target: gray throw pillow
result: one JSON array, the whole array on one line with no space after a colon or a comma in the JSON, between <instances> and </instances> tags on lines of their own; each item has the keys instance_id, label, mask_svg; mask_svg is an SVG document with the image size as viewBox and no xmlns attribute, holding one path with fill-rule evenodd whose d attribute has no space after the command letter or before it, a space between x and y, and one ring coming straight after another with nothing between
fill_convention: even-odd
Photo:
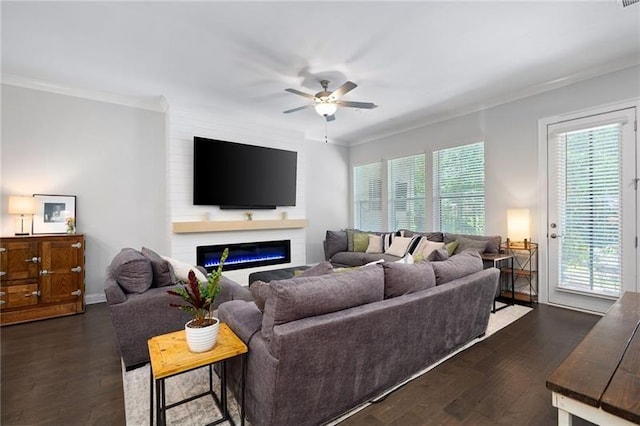
<instances>
[{"instance_id":1,"label":"gray throw pillow","mask_svg":"<svg viewBox=\"0 0 640 426\"><path fill-rule=\"evenodd\" d=\"M343 252L348 251L348 246L347 231L333 231L327 230L325 238L325 252L328 260L335 254L339 252Z\"/></svg>"},{"instance_id":2,"label":"gray throw pillow","mask_svg":"<svg viewBox=\"0 0 640 426\"><path fill-rule=\"evenodd\" d=\"M444 233L443 240L446 244L457 240L461 237L474 240L486 241L487 245L485 251L487 253L493 254L497 254L500 252L501 238L500 236L488 236L476 235L458 234Z\"/></svg>"},{"instance_id":3,"label":"gray throw pillow","mask_svg":"<svg viewBox=\"0 0 640 426\"><path fill-rule=\"evenodd\" d=\"M150 261L153 275L152 286L159 287L169 286L174 284L172 269L169 263L154 251L142 246L141 253Z\"/></svg>"},{"instance_id":4,"label":"gray throw pillow","mask_svg":"<svg viewBox=\"0 0 640 426\"><path fill-rule=\"evenodd\" d=\"M436 284L435 276L433 268L429 262L425 261L413 264L407 264L392 262L386 262L382 263L385 278L384 291L384 297L386 299L434 287Z\"/></svg>"},{"instance_id":5,"label":"gray throw pillow","mask_svg":"<svg viewBox=\"0 0 640 426\"><path fill-rule=\"evenodd\" d=\"M153 280L153 275L151 263L141 252L131 248L124 248L115 256L110 265L110 270L113 277L124 290L129 293L143 293L149 289Z\"/></svg>"},{"instance_id":6,"label":"gray throw pillow","mask_svg":"<svg viewBox=\"0 0 640 426\"><path fill-rule=\"evenodd\" d=\"M262 281L258 280L251 283L249 287L249 290L252 296L254 302L260 311L264 311L266 300L271 293L271 289L269 283Z\"/></svg>"},{"instance_id":7,"label":"gray throw pillow","mask_svg":"<svg viewBox=\"0 0 640 426\"><path fill-rule=\"evenodd\" d=\"M483 270L483 262L478 252L468 250L456 255L452 256L445 261L433 262L432 265L435 275L436 281L436 285L440 285L448 282L471 274Z\"/></svg>"},{"instance_id":8,"label":"gray throw pillow","mask_svg":"<svg viewBox=\"0 0 640 426\"><path fill-rule=\"evenodd\" d=\"M441 249L434 250L427 258L428 261L434 262L447 260L449 257L448 252L445 248L441 248Z\"/></svg>"},{"instance_id":9,"label":"gray throw pillow","mask_svg":"<svg viewBox=\"0 0 640 426\"><path fill-rule=\"evenodd\" d=\"M472 250L477 252L481 254L485 252L488 242L486 241L470 239L462 237L460 237L456 240L458 244L453 254L458 254L464 251L468 250Z\"/></svg>"}]
</instances>

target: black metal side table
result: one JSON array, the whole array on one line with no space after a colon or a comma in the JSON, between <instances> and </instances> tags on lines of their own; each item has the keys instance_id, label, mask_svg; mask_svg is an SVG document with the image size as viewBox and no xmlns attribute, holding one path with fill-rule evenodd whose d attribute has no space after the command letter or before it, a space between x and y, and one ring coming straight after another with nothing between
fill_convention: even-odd
<instances>
[{"instance_id":1,"label":"black metal side table","mask_svg":"<svg viewBox=\"0 0 640 426\"><path fill-rule=\"evenodd\" d=\"M514 256L509 254L490 254L482 253L481 257L483 261L488 261L493 262L493 267L494 267L500 270L500 275L498 292L494 298L492 313L496 312L507 307L515 304L515 288L514 265ZM510 298L503 297L503 290L505 282L510 287ZM496 308L496 301L500 301L507 304L499 308Z\"/></svg>"}]
</instances>

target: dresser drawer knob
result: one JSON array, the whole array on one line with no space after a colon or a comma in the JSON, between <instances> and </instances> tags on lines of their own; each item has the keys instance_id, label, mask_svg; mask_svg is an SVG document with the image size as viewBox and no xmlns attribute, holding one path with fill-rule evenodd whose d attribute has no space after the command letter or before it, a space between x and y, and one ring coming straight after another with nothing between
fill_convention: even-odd
<instances>
[{"instance_id":1,"label":"dresser drawer knob","mask_svg":"<svg viewBox=\"0 0 640 426\"><path fill-rule=\"evenodd\" d=\"M71 247L75 248L79 248L78 249L82 247L82 243L80 242L75 243L71 244Z\"/></svg>"},{"instance_id":2,"label":"dresser drawer knob","mask_svg":"<svg viewBox=\"0 0 640 426\"><path fill-rule=\"evenodd\" d=\"M0 253L6 252L6 248L2 247L0 247Z\"/></svg>"},{"instance_id":3,"label":"dresser drawer knob","mask_svg":"<svg viewBox=\"0 0 640 426\"><path fill-rule=\"evenodd\" d=\"M31 262L36 264L40 262L41 259L38 257L31 257L33 258L26 259L25 262Z\"/></svg>"}]
</instances>

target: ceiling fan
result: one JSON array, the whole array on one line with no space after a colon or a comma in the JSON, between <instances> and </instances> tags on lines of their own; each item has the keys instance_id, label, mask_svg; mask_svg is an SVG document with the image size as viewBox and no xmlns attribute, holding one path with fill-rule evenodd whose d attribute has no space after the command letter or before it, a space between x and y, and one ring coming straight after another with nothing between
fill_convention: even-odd
<instances>
[{"instance_id":1,"label":"ceiling fan","mask_svg":"<svg viewBox=\"0 0 640 426\"><path fill-rule=\"evenodd\" d=\"M343 107L348 107L366 109L372 109L378 107L374 103L366 102L341 101L340 98L358 86L349 80L332 92L328 91L328 86L330 82L327 80L320 80L323 90L313 95L290 88L284 90L304 97L315 101L311 104L283 111L283 113L289 113L301 110L313 106L316 112L321 116L325 117L326 121L331 121L335 120L335 113L338 106Z\"/></svg>"}]
</instances>

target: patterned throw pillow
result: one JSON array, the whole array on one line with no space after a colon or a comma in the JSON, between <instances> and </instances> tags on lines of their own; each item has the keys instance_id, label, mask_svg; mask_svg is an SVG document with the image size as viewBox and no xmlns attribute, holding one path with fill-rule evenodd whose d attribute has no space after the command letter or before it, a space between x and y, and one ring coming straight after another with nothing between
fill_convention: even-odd
<instances>
[{"instance_id":1,"label":"patterned throw pillow","mask_svg":"<svg viewBox=\"0 0 640 426\"><path fill-rule=\"evenodd\" d=\"M386 251L385 249L385 254L393 255L399 257L404 257L408 250L410 244L414 239L411 237L398 237L400 236L394 238L390 247Z\"/></svg>"}]
</instances>

